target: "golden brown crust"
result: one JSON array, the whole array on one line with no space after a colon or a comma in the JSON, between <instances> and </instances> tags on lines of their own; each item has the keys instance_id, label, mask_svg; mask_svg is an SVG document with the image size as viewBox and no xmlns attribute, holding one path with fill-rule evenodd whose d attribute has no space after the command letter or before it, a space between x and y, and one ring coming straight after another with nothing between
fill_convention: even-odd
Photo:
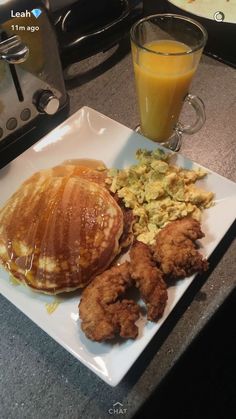
<instances>
[{"instance_id":1,"label":"golden brown crust","mask_svg":"<svg viewBox=\"0 0 236 419\"><path fill-rule=\"evenodd\" d=\"M199 271L205 271L208 267L208 263L198 251L194 241L205 236L201 229L200 222L189 217L184 218L170 223L160 231L156 239L156 243L153 247L153 256L158 265L168 279L174 280L188 276Z\"/></svg>"},{"instance_id":2,"label":"golden brown crust","mask_svg":"<svg viewBox=\"0 0 236 419\"><path fill-rule=\"evenodd\" d=\"M139 307L134 301L126 300L120 300L125 291L131 286L133 282L130 275L129 263L127 262L119 266L116 266L104 272L93 280L83 292L79 306L79 311L81 322L81 328L88 338L95 341L101 341L111 339L118 335L127 338L135 338L138 333L138 329L135 323L139 317Z\"/></svg>"},{"instance_id":3,"label":"golden brown crust","mask_svg":"<svg viewBox=\"0 0 236 419\"><path fill-rule=\"evenodd\" d=\"M134 237L133 230L133 226L135 222L137 217L135 217L132 210L126 207L125 206L123 200L119 198L117 193L114 194L110 192L113 197L121 209L123 213L124 226L122 236L121 234L120 243L120 247L123 254L128 249L130 245L132 245Z\"/></svg>"},{"instance_id":4,"label":"golden brown crust","mask_svg":"<svg viewBox=\"0 0 236 419\"><path fill-rule=\"evenodd\" d=\"M133 214L133 211L123 207L121 207L121 209L123 213L123 219L124 225L123 232L120 239L119 244L120 242L120 247L123 253L128 249L131 244L132 246L134 236L133 233L133 225L135 221L135 218Z\"/></svg>"},{"instance_id":5,"label":"golden brown crust","mask_svg":"<svg viewBox=\"0 0 236 419\"><path fill-rule=\"evenodd\" d=\"M136 241L132 246L130 252L130 262L109 269L94 279L83 292L79 308L82 329L88 338L96 341L100 341L113 338L117 334L123 337L136 337L138 332L135 322L138 317L138 305L133 301L119 299L129 286L135 285L139 289L141 297L147 305L147 320L157 321L163 314L168 298L167 287L163 278L177 279L207 267L207 263L197 250L194 241L203 236L199 222L190 218L186 218L182 220L176 221L164 228L157 238L155 247L153 248L141 242Z\"/></svg>"},{"instance_id":6,"label":"golden brown crust","mask_svg":"<svg viewBox=\"0 0 236 419\"><path fill-rule=\"evenodd\" d=\"M119 251L119 240L123 231L123 215L121 210L107 190L96 183L88 181L78 176L50 176L43 171L35 174L22 185L18 190L8 201L0 212L0 261L13 276L29 286L39 291L53 294L59 292L70 291L86 285L92 277L98 274L108 267Z\"/></svg>"},{"instance_id":7,"label":"golden brown crust","mask_svg":"<svg viewBox=\"0 0 236 419\"><path fill-rule=\"evenodd\" d=\"M163 278L162 272L158 269L153 261L151 252L150 247L145 244L141 242L136 241L132 247L130 252L131 266L131 275L140 291L142 297L147 306L147 316L148 320L156 321L162 316L168 299L167 288Z\"/></svg>"}]
</instances>

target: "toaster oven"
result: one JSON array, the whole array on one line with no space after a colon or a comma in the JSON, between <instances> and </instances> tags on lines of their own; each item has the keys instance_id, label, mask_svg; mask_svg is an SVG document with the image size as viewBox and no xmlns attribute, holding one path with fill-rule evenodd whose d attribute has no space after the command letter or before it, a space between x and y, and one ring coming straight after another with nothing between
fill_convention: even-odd
<instances>
[{"instance_id":1,"label":"toaster oven","mask_svg":"<svg viewBox=\"0 0 236 419\"><path fill-rule=\"evenodd\" d=\"M0 168L7 163L31 145L45 133L65 118L68 112L68 100L65 88L56 37L46 9L41 1L37 0L32 1L22 0L9 0L0 2Z\"/></svg>"}]
</instances>

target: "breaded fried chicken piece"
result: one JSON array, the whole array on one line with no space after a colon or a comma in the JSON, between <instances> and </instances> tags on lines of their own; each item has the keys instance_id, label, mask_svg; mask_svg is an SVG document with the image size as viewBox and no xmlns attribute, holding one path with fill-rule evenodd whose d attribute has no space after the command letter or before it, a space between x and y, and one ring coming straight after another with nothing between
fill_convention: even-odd
<instances>
[{"instance_id":1,"label":"breaded fried chicken piece","mask_svg":"<svg viewBox=\"0 0 236 419\"><path fill-rule=\"evenodd\" d=\"M167 279L173 280L189 276L199 271L205 271L208 267L208 262L203 259L202 255L198 252L197 247L194 241L205 236L201 230L200 223L196 220L190 217L187 217L170 223L165 227L163 228L157 236L155 245L153 247L153 257L162 271L165 275Z\"/></svg>"},{"instance_id":2,"label":"breaded fried chicken piece","mask_svg":"<svg viewBox=\"0 0 236 419\"><path fill-rule=\"evenodd\" d=\"M162 276L162 272L157 268L155 263L152 258L152 254L149 246L143 243L136 241L130 251L131 269L130 269L132 278L135 280L136 285L139 289L142 297L147 306L147 316L148 320L155 321L162 316L165 308L168 296L167 292L167 288Z\"/></svg>"},{"instance_id":3,"label":"breaded fried chicken piece","mask_svg":"<svg viewBox=\"0 0 236 419\"><path fill-rule=\"evenodd\" d=\"M125 338L135 338L138 333L138 329L135 323L138 319L140 310L138 305L134 301L124 300L119 301L119 297L134 283L130 275L129 264L130 263L126 262L119 266L115 266L99 275L93 280L83 292L79 306L79 310L81 322L81 328L88 338L95 341L101 341L114 338L117 334Z\"/></svg>"}]
</instances>

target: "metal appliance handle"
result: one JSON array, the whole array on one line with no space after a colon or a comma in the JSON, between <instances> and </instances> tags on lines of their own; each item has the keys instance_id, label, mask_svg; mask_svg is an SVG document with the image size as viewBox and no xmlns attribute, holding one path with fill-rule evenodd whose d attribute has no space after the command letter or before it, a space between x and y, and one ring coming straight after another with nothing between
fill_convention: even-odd
<instances>
[{"instance_id":1,"label":"metal appliance handle","mask_svg":"<svg viewBox=\"0 0 236 419\"><path fill-rule=\"evenodd\" d=\"M63 8L67 7L71 4L72 4L77 0L43 0L44 3L47 9L53 12L54 12Z\"/></svg>"},{"instance_id":2,"label":"metal appliance handle","mask_svg":"<svg viewBox=\"0 0 236 419\"><path fill-rule=\"evenodd\" d=\"M104 48L106 48L107 40L112 38L116 39L118 33L125 33L125 29L127 26L127 24L130 20L130 6L128 0L123 0L123 10L120 16L104 26L92 32L82 35L67 33L64 30L64 25L69 13L68 11L62 16L61 16L59 21L60 31L63 35L60 43L62 59L68 64L78 61L78 56L80 59L87 58L89 50L89 55L94 54L100 51Z\"/></svg>"},{"instance_id":3,"label":"metal appliance handle","mask_svg":"<svg viewBox=\"0 0 236 419\"><path fill-rule=\"evenodd\" d=\"M29 53L29 50L27 46L22 42L20 37L16 35L15 35L5 40L0 42L0 60L3 60L10 64L19 64L25 62L28 57Z\"/></svg>"}]
</instances>

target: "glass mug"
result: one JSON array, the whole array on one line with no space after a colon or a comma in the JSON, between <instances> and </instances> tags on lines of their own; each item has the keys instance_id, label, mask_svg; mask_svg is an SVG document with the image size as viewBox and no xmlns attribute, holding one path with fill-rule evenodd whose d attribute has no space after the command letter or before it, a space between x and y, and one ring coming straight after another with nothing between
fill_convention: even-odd
<instances>
[{"instance_id":1,"label":"glass mug","mask_svg":"<svg viewBox=\"0 0 236 419\"><path fill-rule=\"evenodd\" d=\"M207 40L207 32L199 23L189 18L172 14L159 14L144 18L135 23L131 29L131 42L132 54L141 121L139 131L145 136L175 151L180 149L182 138L182 133L192 134L198 131L203 125L205 121L205 115L204 104L200 98L188 93L189 87L197 68L202 52ZM192 106L196 114L196 120L192 125L184 126L179 121L180 112L185 101Z\"/></svg>"}]
</instances>

